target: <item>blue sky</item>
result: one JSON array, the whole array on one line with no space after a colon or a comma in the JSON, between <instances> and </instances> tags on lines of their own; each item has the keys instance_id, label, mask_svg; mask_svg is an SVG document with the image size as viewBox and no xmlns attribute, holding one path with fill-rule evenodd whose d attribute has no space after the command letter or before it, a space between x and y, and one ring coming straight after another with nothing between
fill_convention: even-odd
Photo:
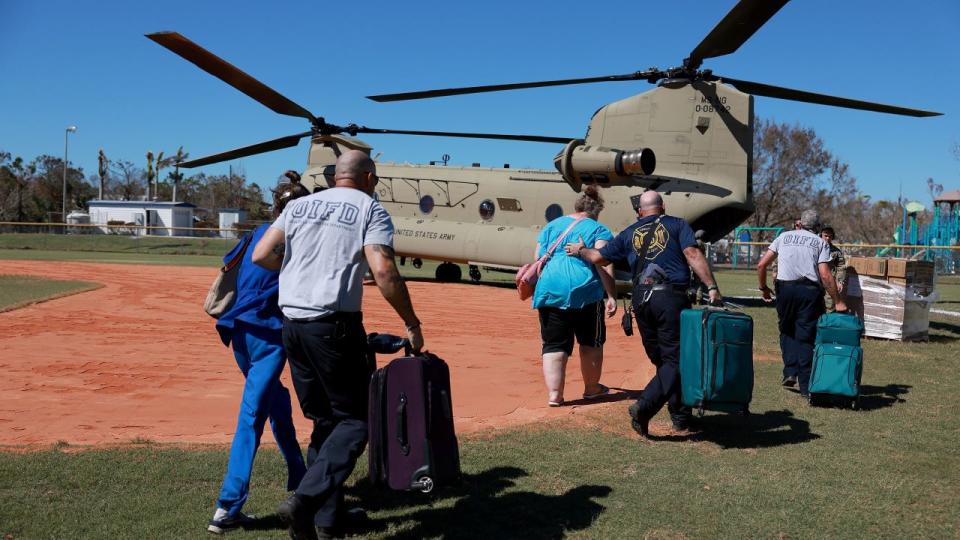
<instances>
[{"instance_id":1,"label":"blue sky","mask_svg":"<svg viewBox=\"0 0 960 540\"><path fill-rule=\"evenodd\" d=\"M730 0L459 2L342 2L98 1L0 0L0 148L29 159L43 153L62 155L64 127L75 123L80 129L70 136L70 160L94 174L98 149L103 147L111 159L128 159L143 166L146 151L173 153L180 144L195 157L307 130L305 120L275 114L142 36L145 32L177 30L330 122L383 128L516 133L582 137L591 114L602 105L652 88L646 82L623 82L463 96L383 105L364 99L364 95L444 87L619 74L652 67L675 67L735 4ZM928 202L925 179L930 176L950 189L960 189L960 163L949 150L960 138L960 1L944 0L905 3L888 0L793 0L733 55L708 60L703 66L730 77L822 93L943 112L942 118L911 118L760 98L755 99L757 116L812 127L838 157L849 163L863 190L875 198L895 198L901 189L906 197ZM452 163L550 167L558 145L379 135L364 137L388 161L426 162L451 154ZM253 181L271 185L283 169L305 167L308 143L298 147L236 161ZM198 169L213 174L226 173L226 163Z\"/></svg>"}]
</instances>

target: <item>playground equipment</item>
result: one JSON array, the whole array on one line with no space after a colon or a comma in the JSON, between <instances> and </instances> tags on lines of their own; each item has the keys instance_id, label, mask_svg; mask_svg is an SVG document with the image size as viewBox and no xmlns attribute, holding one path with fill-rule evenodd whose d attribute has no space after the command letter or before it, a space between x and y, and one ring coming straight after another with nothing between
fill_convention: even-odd
<instances>
[{"instance_id":1,"label":"playground equipment","mask_svg":"<svg viewBox=\"0 0 960 540\"><path fill-rule=\"evenodd\" d=\"M772 235L766 240L771 240L779 235L785 229L782 227L738 227L733 231L735 242L731 247L731 262L734 269L738 268L738 265L745 265L750 266L759 260L759 258L768 244L756 244L752 243L762 240L760 233L767 231L772 231Z\"/></svg>"},{"instance_id":2,"label":"playground equipment","mask_svg":"<svg viewBox=\"0 0 960 540\"><path fill-rule=\"evenodd\" d=\"M918 223L918 215L926 209L919 202L910 202L904 206L902 223L897 229L893 237L898 246L895 250L895 256L935 262L937 274L952 274L957 272L958 268L957 250L941 248L951 246L957 246L960 238L960 191L951 191L934 198L933 216L931 222L923 225ZM877 256L890 256L891 247L877 250Z\"/></svg>"}]
</instances>

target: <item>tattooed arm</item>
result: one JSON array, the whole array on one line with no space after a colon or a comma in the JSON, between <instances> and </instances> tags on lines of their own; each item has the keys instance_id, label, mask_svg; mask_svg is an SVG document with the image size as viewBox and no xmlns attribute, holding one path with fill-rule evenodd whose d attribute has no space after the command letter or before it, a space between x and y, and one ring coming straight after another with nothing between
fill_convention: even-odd
<instances>
[{"instance_id":1,"label":"tattooed arm","mask_svg":"<svg viewBox=\"0 0 960 540\"><path fill-rule=\"evenodd\" d=\"M405 282L400 275L394 259L394 251L390 246L374 244L364 246L364 253L374 278L381 293L403 320L406 326L408 337L414 350L419 351L423 345L423 339L419 320L414 311Z\"/></svg>"}]
</instances>

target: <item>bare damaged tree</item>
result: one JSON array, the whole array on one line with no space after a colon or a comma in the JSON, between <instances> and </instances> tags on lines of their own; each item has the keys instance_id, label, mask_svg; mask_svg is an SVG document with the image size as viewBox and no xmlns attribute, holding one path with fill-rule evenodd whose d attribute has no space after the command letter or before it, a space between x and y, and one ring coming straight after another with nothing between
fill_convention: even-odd
<instances>
[{"instance_id":1,"label":"bare damaged tree","mask_svg":"<svg viewBox=\"0 0 960 540\"><path fill-rule=\"evenodd\" d=\"M835 160L822 141L811 128L776 123L772 121L758 120L754 132L754 169L753 173L755 213L750 219L750 224L759 227L790 226L805 207L810 206L819 192L827 187L828 178L824 175L831 167Z\"/></svg>"},{"instance_id":2,"label":"bare damaged tree","mask_svg":"<svg viewBox=\"0 0 960 540\"><path fill-rule=\"evenodd\" d=\"M124 160L111 161L111 172L114 195L121 200L135 200L144 194L144 183L145 175L143 170L136 167L132 162Z\"/></svg>"}]
</instances>

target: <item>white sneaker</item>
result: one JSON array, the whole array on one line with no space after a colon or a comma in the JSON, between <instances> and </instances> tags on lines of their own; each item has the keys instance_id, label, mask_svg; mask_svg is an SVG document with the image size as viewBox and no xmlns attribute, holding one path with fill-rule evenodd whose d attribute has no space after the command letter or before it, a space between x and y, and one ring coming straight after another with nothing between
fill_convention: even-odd
<instances>
[{"instance_id":1,"label":"white sneaker","mask_svg":"<svg viewBox=\"0 0 960 540\"><path fill-rule=\"evenodd\" d=\"M227 531L239 528L250 523L255 520L255 516L246 514L239 512L233 517L228 516L228 512L222 508L217 508L207 527L208 532L219 535L225 534Z\"/></svg>"}]
</instances>

